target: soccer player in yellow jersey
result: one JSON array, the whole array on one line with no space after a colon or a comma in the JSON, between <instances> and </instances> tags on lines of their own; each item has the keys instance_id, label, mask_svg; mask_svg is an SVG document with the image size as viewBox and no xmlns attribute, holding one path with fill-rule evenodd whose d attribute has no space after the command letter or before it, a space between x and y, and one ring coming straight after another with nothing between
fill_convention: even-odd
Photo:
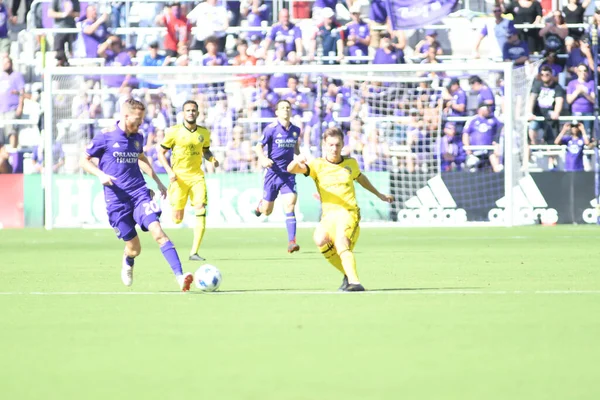
<instances>
[{"instance_id":1,"label":"soccer player in yellow jersey","mask_svg":"<svg viewBox=\"0 0 600 400\"><path fill-rule=\"evenodd\" d=\"M185 206L189 197L197 218L194 230L194 236L189 259L196 261L205 261L198 253L204 234L206 222L207 191L204 175L202 168L202 156L216 168L219 164L210 150L210 131L204 127L198 126L196 122L199 112L198 104L194 101L188 99L183 106L183 124L178 124L167 129L163 141L157 145L157 152L158 158L168 174L170 182L168 193L169 200L172 207L172 219L177 224L181 223L183 219ZM170 149L172 153L170 166L166 154Z\"/></svg>"},{"instance_id":2,"label":"soccer player in yellow jersey","mask_svg":"<svg viewBox=\"0 0 600 400\"><path fill-rule=\"evenodd\" d=\"M298 155L287 167L288 172L296 174L301 173L314 179L322 204L322 213L321 220L314 233L313 240L328 262L345 275L340 290L345 291L365 291L364 287L360 283L356 269L356 263L353 251L360 233L360 212L356 199L353 180L357 182L384 202L392 203L393 196L380 193L360 170L357 161L352 158L346 158L341 155L344 142L342 129L333 127L326 130L323 135L324 158L317 158L307 163L306 158L302 155Z\"/></svg>"}]
</instances>

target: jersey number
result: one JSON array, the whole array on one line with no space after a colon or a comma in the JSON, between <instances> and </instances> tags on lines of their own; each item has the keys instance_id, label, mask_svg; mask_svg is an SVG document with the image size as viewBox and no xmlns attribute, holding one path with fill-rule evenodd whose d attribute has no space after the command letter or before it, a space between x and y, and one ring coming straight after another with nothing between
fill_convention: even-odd
<instances>
[{"instance_id":1,"label":"jersey number","mask_svg":"<svg viewBox=\"0 0 600 400\"><path fill-rule=\"evenodd\" d=\"M144 203L141 205L144 207L144 211L146 215L151 215L149 214L155 213L160 211L160 206L154 201L150 201L152 202Z\"/></svg>"}]
</instances>

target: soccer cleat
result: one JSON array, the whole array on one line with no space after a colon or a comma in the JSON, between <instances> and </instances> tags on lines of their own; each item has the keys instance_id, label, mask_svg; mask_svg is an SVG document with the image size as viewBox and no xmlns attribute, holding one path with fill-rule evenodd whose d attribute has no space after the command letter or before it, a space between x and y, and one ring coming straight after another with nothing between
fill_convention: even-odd
<instances>
[{"instance_id":1,"label":"soccer cleat","mask_svg":"<svg viewBox=\"0 0 600 400\"><path fill-rule=\"evenodd\" d=\"M294 241L290 241L288 245L288 253L291 253L296 252L300 250L300 246Z\"/></svg>"},{"instance_id":2,"label":"soccer cleat","mask_svg":"<svg viewBox=\"0 0 600 400\"><path fill-rule=\"evenodd\" d=\"M257 208L253 210L253 212L256 217L260 217L262 214L258 207Z\"/></svg>"},{"instance_id":3,"label":"soccer cleat","mask_svg":"<svg viewBox=\"0 0 600 400\"><path fill-rule=\"evenodd\" d=\"M346 288L342 291L347 292L356 292L365 291L365 288L359 283L355 284L348 284Z\"/></svg>"},{"instance_id":4,"label":"soccer cleat","mask_svg":"<svg viewBox=\"0 0 600 400\"><path fill-rule=\"evenodd\" d=\"M121 277L122 281L125 286L131 286L133 282L133 266L126 265L125 257L124 255L122 266Z\"/></svg>"},{"instance_id":5,"label":"soccer cleat","mask_svg":"<svg viewBox=\"0 0 600 400\"><path fill-rule=\"evenodd\" d=\"M187 272L177 278L179 284L182 291L185 292L189 291L194 279L193 274Z\"/></svg>"},{"instance_id":6,"label":"soccer cleat","mask_svg":"<svg viewBox=\"0 0 600 400\"><path fill-rule=\"evenodd\" d=\"M190 261L205 261L205 258L202 257L197 254L192 254L194 255L190 255L189 258Z\"/></svg>"},{"instance_id":7,"label":"soccer cleat","mask_svg":"<svg viewBox=\"0 0 600 400\"><path fill-rule=\"evenodd\" d=\"M343 281L341 285L338 289L338 291L345 291L345 290L348 286L349 285L348 280L348 278L345 274L343 280Z\"/></svg>"}]
</instances>

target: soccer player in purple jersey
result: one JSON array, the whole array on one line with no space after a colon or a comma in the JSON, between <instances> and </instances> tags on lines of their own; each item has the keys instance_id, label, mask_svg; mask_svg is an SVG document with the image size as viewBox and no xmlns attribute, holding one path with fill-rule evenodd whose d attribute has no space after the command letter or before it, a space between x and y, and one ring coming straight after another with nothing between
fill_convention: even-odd
<instances>
[{"instance_id":1,"label":"soccer player in purple jersey","mask_svg":"<svg viewBox=\"0 0 600 400\"><path fill-rule=\"evenodd\" d=\"M125 247L121 275L123 283L127 286L132 286L134 259L141 253L141 244L135 228L136 222L143 231L149 231L154 239L159 245L162 253L174 273L182 291L189 291L193 278L191 273L183 273L179 256L173 244L162 229L159 219L161 213L159 205L154 201L143 177L142 171L152 177L161 193L165 199L167 190L154 171L151 164L143 152L143 136L137 132L144 118L145 107L140 101L129 99L121 107L121 119L113 126L93 138L79 164L85 171L97 177L103 185L109 222L119 238L125 241ZM92 158L100 159L98 166L92 162Z\"/></svg>"},{"instance_id":2,"label":"soccer player in purple jersey","mask_svg":"<svg viewBox=\"0 0 600 400\"><path fill-rule=\"evenodd\" d=\"M288 164L294 159L294 155L300 154L299 141L301 130L290 122L292 110L291 103L286 100L280 100L276 105L276 111L277 121L270 124L264 129L260 142L256 145L255 150L261 165L267 170L264 178L263 197L254 212L257 217L263 214L269 216L272 212L275 200L280 192L284 201L284 209L286 213L286 226L288 234L288 253L298 252L300 248L296 241L296 219L294 210L297 199L295 176L287 171ZM265 146L269 149L266 157L263 150Z\"/></svg>"}]
</instances>

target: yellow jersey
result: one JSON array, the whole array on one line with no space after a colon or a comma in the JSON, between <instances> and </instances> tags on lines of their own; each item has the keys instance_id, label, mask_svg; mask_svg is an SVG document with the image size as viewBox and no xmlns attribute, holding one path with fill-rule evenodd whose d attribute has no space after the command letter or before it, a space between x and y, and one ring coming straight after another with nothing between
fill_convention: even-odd
<instances>
[{"instance_id":1,"label":"yellow jersey","mask_svg":"<svg viewBox=\"0 0 600 400\"><path fill-rule=\"evenodd\" d=\"M317 158L312 160L307 164L308 168L308 176L314 179L319 194L321 199L323 215L340 209L344 209L350 212L359 215L359 208L356 199L354 182L361 174L357 161L352 158L343 158L341 162L337 164L332 163L323 158Z\"/></svg>"},{"instance_id":2,"label":"yellow jersey","mask_svg":"<svg viewBox=\"0 0 600 400\"><path fill-rule=\"evenodd\" d=\"M202 168L201 169L204 150L210 148L210 131L206 128L198 125L195 130L191 131L182 124L178 124L168 128L165 132L165 136L161 144L162 147L171 150L171 167L177 176L185 182L192 182L204 176Z\"/></svg>"}]
</instances>

